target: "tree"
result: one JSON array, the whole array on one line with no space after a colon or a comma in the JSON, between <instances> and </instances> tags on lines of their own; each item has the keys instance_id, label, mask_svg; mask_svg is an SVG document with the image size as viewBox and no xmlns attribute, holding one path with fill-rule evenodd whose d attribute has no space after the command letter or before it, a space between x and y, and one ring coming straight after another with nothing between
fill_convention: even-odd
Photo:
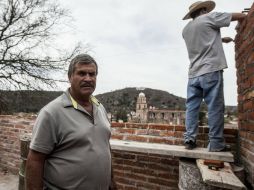
<instances>
[{"instance_id":1,"label":"tree","mask_svg":"<svg viewBox=\"0 0 254 190\"><path fill-rule=\"evenodd\" d=\"M127 122L127 118L128 120L126 109L122 108L121 108L117 110L116 115L116 119L117 121L120 120L124 120L122 121Z\"/></svg>"},{"instance_id":2,"label":"tree","mask_svg":"<svg viewBox=\"0 0 254 190\"><path fill-rule=\"evenodd\" d=\"M55 88L57 81L65 81L56 77L55 73L66 68L66 63L80 50L80 46L76 45L70 52L58 48L53 44L54 38L57 34L57 29L60 29L60 26L66 24L68 17L69 19L68 11L62 8L53 0L1 0L0 3L0 88L5 89L36 89Z\"/></svg>"}]
</instances>

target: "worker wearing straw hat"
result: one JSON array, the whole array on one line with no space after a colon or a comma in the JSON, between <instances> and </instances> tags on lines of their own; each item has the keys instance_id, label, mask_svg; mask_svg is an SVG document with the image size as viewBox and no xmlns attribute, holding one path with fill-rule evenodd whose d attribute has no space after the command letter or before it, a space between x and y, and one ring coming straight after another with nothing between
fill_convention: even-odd
<instances>
[{"instance_id":1,"label":"worker wearing straw hat","mask_svg":"<svg viewBox=\"0 0 254 190\"><path fill-rule=\"evenodd\" d=\"M229 13L211 12L215 7L215 1L199 1L190 5L188 13L183 18L183 20L192 19L184 28L182 34L185 41L190 62L189 68L187 89L186 112L186 131L184 135L185 149L192 149L196 147L196 138L198 130L198 118L200 105L203 99L207 105L208 109L209 142L208 151L223 151L228 150L223 137L224 123L224 104L223 81L223 69L227 68L226 60L222 44L222 41L227 43L234 40L230 37L221 39L220 28L229 26L231 21L240 21L244 19L246 15L241 13Z\"/></svg>"}]
</instances>

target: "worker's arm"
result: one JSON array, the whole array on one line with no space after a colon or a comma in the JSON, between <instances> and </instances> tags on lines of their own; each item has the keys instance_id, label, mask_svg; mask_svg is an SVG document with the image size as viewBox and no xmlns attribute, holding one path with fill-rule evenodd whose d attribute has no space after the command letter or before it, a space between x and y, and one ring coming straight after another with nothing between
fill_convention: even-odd
<instances>
[{"instance_id":1,"label":"worker's arm","mask_svg":"<svg viewBox=\"0 0 254 190\"><path fill-rule=\"evenodd\" d=\"M25 176L26 182L26 190L42 190L43 188L43 181L44 163L47 155L30 149L27 160L26 165L26 178Z\"/></svg>"},{"instance_id":2,"label":"worker's arm","mask_svg":"<svg viewBox=\"0 0 254 190\"><path fill-rule=\"evenodd\" d=\"M243 13L232 13L231 21L241 21L246 18L247 15Z\"/></svg>"},{"instance_id":3,"label":"worker's arm","mask_svg":"<svg viewBox=\"0 0 254 190\"><path fill-rule=\"evenodd\" d=\"M223 37L222 40L223 43L228 43L234 41L231 37Z\"/></svg>"}]
</instances>

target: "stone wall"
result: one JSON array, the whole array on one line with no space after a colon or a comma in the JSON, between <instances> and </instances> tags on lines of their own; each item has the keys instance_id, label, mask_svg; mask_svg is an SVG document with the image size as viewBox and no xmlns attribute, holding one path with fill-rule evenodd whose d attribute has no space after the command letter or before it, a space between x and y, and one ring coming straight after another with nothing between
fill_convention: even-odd
<instances>
[{"instance_id":1,"label":"stone wall","mask_svg":"<svg viewBox=\"0 0 254 190\"><path fill-rule=\"evenodd\" d=\"M237 35L235 41L235 53L237 73L238 97L239 124L241 148L242 161L245 167L247 174L247 179L254 189L254 4L253 4L247 16L247 18L240 26L237 30Z\"/></svg>"}]
</instances>

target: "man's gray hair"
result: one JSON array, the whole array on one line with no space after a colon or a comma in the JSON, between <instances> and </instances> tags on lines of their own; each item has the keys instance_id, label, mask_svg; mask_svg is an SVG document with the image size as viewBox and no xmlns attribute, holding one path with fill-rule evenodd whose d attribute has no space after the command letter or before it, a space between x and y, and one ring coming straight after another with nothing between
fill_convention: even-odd
<instances>
[{"instance_id":1,"label":"man's gray hair","mask_svg":"<svg viewBox=\"0 0 254 190\"><path fill-rule=\"evenodd\" d=\"M95 64L96 68L96 76L98 73L98 67L96 62L90 55L86 54L80 54L76 56L71 60L68 71L68 77L72 77L70 76L74 73L75 69L75 65L78 64Z\"/></svg>"}]
</instances>

